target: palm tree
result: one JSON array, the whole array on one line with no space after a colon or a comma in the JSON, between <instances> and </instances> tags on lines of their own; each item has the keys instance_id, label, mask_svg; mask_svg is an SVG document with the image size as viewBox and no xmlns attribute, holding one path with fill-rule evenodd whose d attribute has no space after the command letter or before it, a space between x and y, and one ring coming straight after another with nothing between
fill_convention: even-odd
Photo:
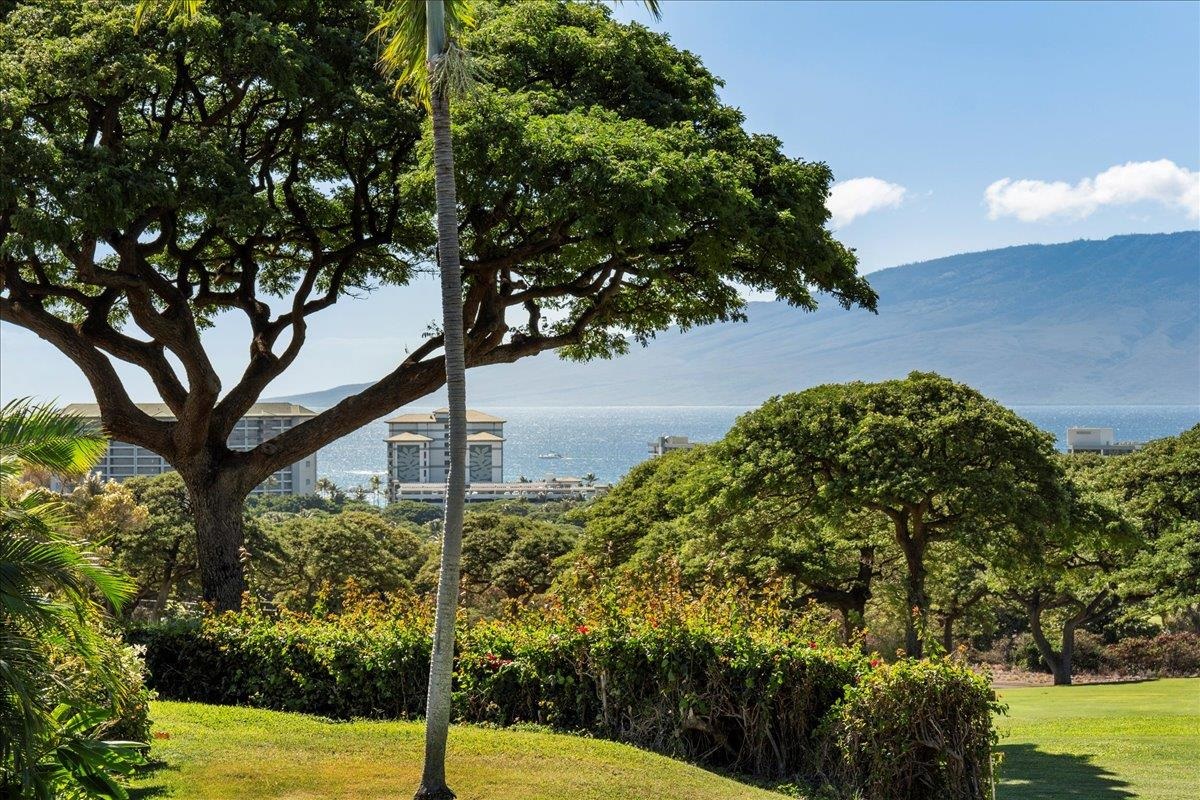
<instances>
[{"instance_id":1,"label":"palm tree","mask_svg":"<svg viewBox=\"0 0 1200 800\"><path fill-rule=\"evenodd\" d=\"M466 375L456 190L450 120L451 92L469 81L468 66L462 51L454 44L453 34L474 22L468 1L462 0L400 0L387 11L374 31L385 42L380 59L382 69L397 78L397 88L412 87L431 112L435 181L438 267L440 272L443 321L442 331L448 404L449 426L447 487L434 634L427 699L425 757L421 783L414 797L427 800L442 800L455 797L445 781L445 757L450 721L455 625L459 587L465 499L466 437Z\"/></svg>"},{"instance_id":2,"label":"palm tree","mask_svg":"<svg viewBox=\"0 0 1200 800\"><path fill-rule=\"evenodd\" d=\"M22 399L0 407L0 654L0 796L44 797L69 796L126 797L109 773L133 766L136 743L97 742L92 733L107 717L106 709L53 707L46 701L57 681L47 660L47 648L69 649L116 694L124 690L114 678L108 678L102 653L104 644L93 622L103 613L96 598L118 609L134 592L134 584L98 565L93 557L67 536L72 517L62 499L43 489L22 487L18 478L29 469L64 476L85 475L103 453L107 440L83 420Z\"/></svg>"},{"instance_id":3,"label":"palm tree","mask_svg":"<svg viewBox=\"0 0 1200 800\"><path fill-rule=\"evenodd\" d=\"M474 24L469 0L400 0L391 6L373 32L386 42L379 62L386 73L396 76L398 88L411 86L430 111L432 125L438 255L443 317L443 344L449 412L448 473L433 647L427 698L425 762L416 800L443 800L456 797L445 782L445 756L451 712L454 638L460 578L467 452L466 431L466 379L456 191L450 109L452 91L470 83L467 55L454 43L454 33ZM659 13L659 0L642 0L656 17Z\"/></svg>"}]
</instances>

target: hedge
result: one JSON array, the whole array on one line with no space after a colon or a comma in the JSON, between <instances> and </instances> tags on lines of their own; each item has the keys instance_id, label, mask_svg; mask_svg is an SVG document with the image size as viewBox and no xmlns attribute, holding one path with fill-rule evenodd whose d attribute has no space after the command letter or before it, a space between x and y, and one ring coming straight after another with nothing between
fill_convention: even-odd
<instances>
[{"instance_id":1,"label":"hedge","mask_svg":"<svg viewBox=\"0 0 1200 800\"><path fill-rule=\"evenodd\" d=\"M919 784L960 788L939 797L990 798L991 692L985 680L950 662L924 662L914 667L886 666L836 642L834 630L804 621L784 627L695 604L676 608L543 609L504 620L459 625L454 702L458 720L503 725L527 722L618 740L691 761L768 780L823 784L835 795L877 797L867 791L900 769ZM153 688L164 698L249 705L342 718L414 718L424 710L431 627L429 609L415 603L319 618L287 615L274 619L253 611L136 628L129 637L144 646ZM972 760L950 780L942 759L913 736L941 727L955 738L931 745L949 760L970 753ZM854 720L870 720L873 706L913 724L876 731ZM876 748L879 757L862 760L856 747ZM933 694L924 688L931 679L941 688Z\"/></svg>"},{"instance_id":2,"label":"hedge","mask_svg":"<svg viewBox=\"0 0 1200 800\"><path fill-rule=\"evenodd\" d=\"M853 791L840 794L854 800L941 800L945 798L991 797L994 775L992 748L996 740L991 717L1001 711L986 678L954 663L906 660L871 671L847 691L845 697L826 715L824 774L833 787L852 787Z\"/></svg>"}]
</instances>

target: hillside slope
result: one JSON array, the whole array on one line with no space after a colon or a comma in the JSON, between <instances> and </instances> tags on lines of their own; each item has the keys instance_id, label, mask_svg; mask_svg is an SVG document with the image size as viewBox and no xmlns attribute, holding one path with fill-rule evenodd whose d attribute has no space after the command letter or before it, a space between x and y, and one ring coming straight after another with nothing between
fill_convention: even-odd
<instances>
[{"instance_id":1,"label":"hillside slope","mask_svg":"<svg viewBox=\"0 0 1200 800\"><path fill-rule=\"evenodd\" d=\"M332 722L299 714L185 703L156 702L152 707L155 735L150 758L164 767L137 780L134 797L168 796L180 800L217 800L322 798L326 800L367 800L411 797L419 781L424 729L422 722ZM781 796L671 759L617 743L561 734L455 726L449 739L448 779L461 800L752 800L770 800Z\"/></svg>"},{"instance_id":2,"label":"hillside slope","mask_svg":"<svg viewBox=\"0 0 1200 800\"><path fill-rule=\"evenodd\" d=\"M563 362L551 353L516 364L472 370L469 382L473 405L604 405L755 404L769 396L826 382L893 378L914 370L934 370L968 383L1001 401L1016 404L1163 404L1200 402L1200 230L1172 234L1132 235L1051 245L1029 245L952 256L871 273L870 279L880 296L878 315L828 304L810 314L776 303L751 303L748 321L668 333L624 358L581 365ZM325 407L358 388L351 385L287 399Z\"/></svg>"}]
</instances>

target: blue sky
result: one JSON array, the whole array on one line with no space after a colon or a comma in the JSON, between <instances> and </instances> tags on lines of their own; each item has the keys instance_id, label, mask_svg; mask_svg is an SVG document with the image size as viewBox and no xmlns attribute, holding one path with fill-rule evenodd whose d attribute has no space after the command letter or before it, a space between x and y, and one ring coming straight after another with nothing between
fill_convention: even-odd
<instances>
[{"instance_id":1,"label":"blue sky","mask_svg":"<svg viewBox=\"0 0 1200 800\"><path fill-rule=\"evenodd\" d=\"M858 250L865 271L949 254L1009 245L1196 228L1200 189L1200 3L1006 3L982 4L795 3L775 1L666 0L662 21L652 21L638 3L625 3L616 13L668 33L677 45L693 51L726 83L722 97L744 110L750 130L776 134L791 155L830 163L838 180L838 236ZM380 291L365 301L346 301L315 319L304 356L267 393L285 394L374 379L391 368L437 313L437 288L430 281L412 289ZM92 394L74 366L32 335L5 325L0 330L0 395L87 400ZM206 336L228 386L240 371L246 347L244 326L228 321ZM136 399L156 400L150 382L130 371L130 387Z\"/></svg>"},{"instance_id":2,"label":"blue sky","mask_svg":"<svg viewBox=\"0 0 1200 800\"><path fill-rule=\"evenodd\" d=\"M1020 243L1107 237L1115 233L1168 231L1196 227L1195 214L1153 200L1101 206L1082 218L1079 209L1029 223L1010 216L989 219L986 187L1003 178L1077 183L1117 165L1166 159L1194 174L1200 163L1200 3L815 3L666 0L662 21L653 23L638 3L626 3L617 13L669 33L676 44L697 53L714 73L725 79L724 99L744 111L750 129L779 135L791 155L829 163L839 181L871 176L906 189L900 206L868 213L838 228L841 239L856 247L867 270L955 253Z\"/></svg>"}]
</instances>

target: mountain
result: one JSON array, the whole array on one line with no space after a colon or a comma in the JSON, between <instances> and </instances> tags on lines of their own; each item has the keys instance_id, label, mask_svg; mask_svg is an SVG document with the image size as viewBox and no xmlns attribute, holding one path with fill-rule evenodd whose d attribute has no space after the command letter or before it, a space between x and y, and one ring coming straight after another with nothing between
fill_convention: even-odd
<instances>
[{"instance_id":1,"label":"mountain","mask_svg":"<svg viewBox=\"0 0 1200 800\"><path fill-rule=\"evenodd\" d=\"M646 347L614 360L574 365L548 353L519 363L471 370L468 382L472 405L668 405L757 404L769 396L828 382L887 379L918 370L940 372L1009 404L1192 404L1200 402L1200 230L1168 234L1116 236L1107 240L1021 246L952 256L874 272L868 277L880 296L877 316L858 309L845 310L828 301L811 314L777 303L751 302L747 321L665 333ZM362 387L353 385L283 399L320 407L329 405Z\"/></svg>"}]
</instances>

